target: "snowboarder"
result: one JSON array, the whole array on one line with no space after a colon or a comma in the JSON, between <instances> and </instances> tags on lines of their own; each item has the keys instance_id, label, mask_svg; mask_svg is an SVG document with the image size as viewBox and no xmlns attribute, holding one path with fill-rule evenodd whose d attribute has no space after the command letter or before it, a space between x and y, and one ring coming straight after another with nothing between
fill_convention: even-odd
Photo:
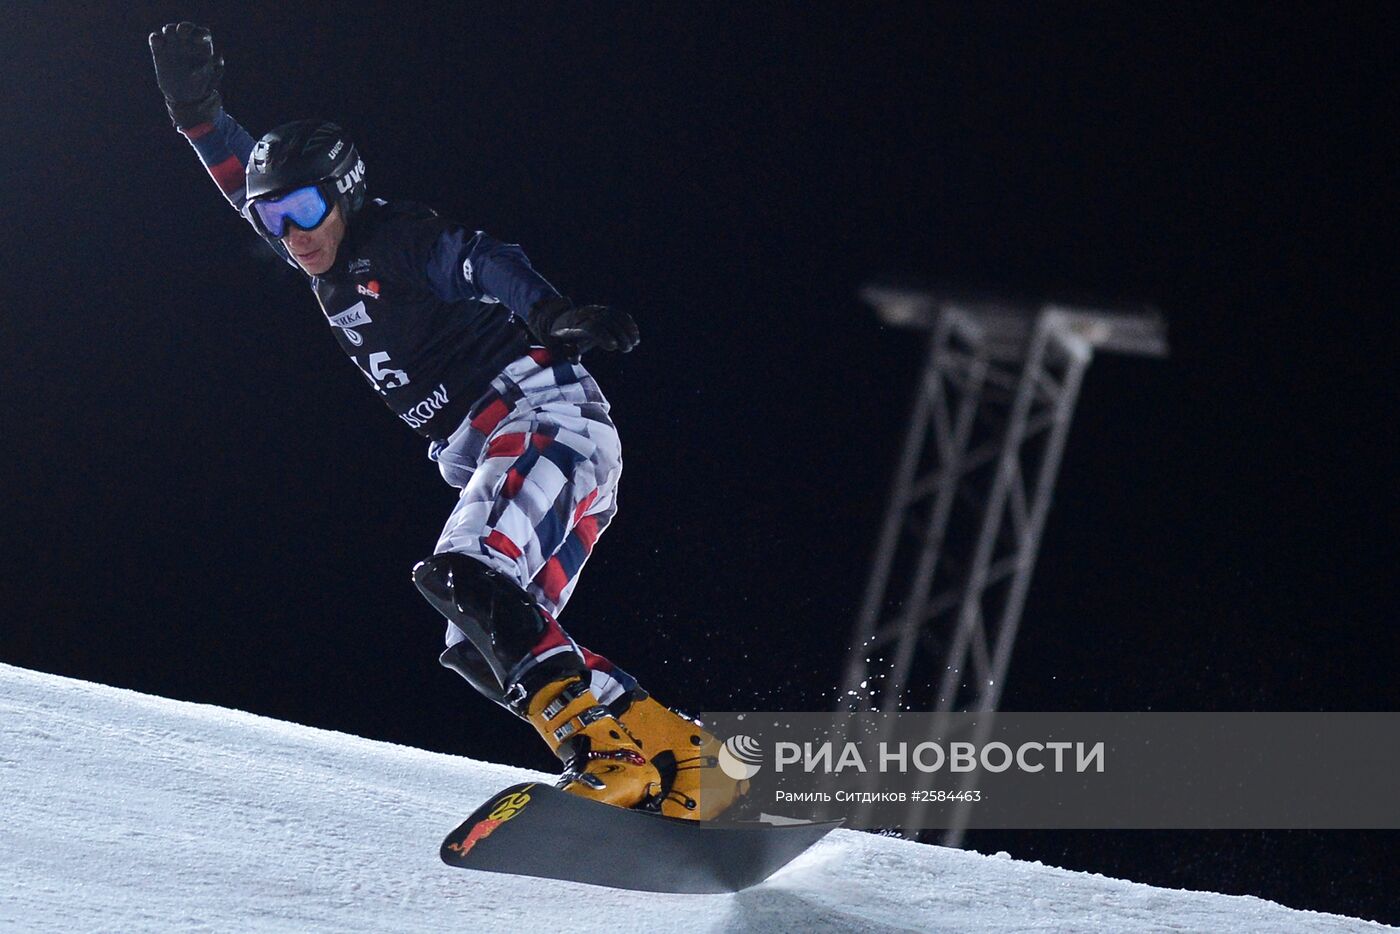
<instances>
[{"instance_id":1,"label":"snowboarder","mask_svg":"<svg viewBox=\"0 0 1400 934\"><path fill-rule=\"evenodd\" d=\"M429 456L460 495L431 556L413 569L416 586L448 622L442 662L483 694L529 722L565 763L560 788L596 801L684 818L708 818L726 809L745 788L709 777L701 801L701 775L716 773L719 742L697 723L659 704L618 666L576 644L556 622L594 545L614 515L622 458L607 401L578 356L592 348L627 353L638 344L638 327L626 312L598 305L575 306L535 271L523 251L412 203L367 197L365 164L342 128L324 120L303 120L279 126L256 141L223 109L219 86L224 67L207 29L184 22L166 25L148 37L158 82L174 126L187 138L226 198L282 258L306 275L339 345L395 414L430 443Z\"/></svg>"}]
</instances>

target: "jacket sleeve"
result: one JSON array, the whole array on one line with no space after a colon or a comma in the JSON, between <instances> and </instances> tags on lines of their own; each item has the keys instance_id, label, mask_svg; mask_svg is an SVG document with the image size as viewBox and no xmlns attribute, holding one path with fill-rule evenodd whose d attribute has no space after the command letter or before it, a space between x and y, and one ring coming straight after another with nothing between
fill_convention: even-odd
<instances>
[{"instance_id":1,"label":"jacket sleeve","mask_svg":"<svg viewBox=\"0 0 1400 934\"><path fill-rule=\"evenodd\" d=\"M246 218L246 201L245 170L254 145L253 137L220 107L213 121L199 124L179 131L190 143L208 172L230 204ZM280 256L294 267L298 266L279 240L262 237Z\"/></svg>"},{"instance_id":2,"label":"jacket sleeve","mask_svg":"<svg viewBox=\"0 0 1400 934\"><path fill-rule=\"evenodd\" d=\"M426 273L431 289L444 301L475 300L490 303L498 302L505 306L515 318L528 322L531 311L541 299L559 296L552 285L536 272L520 246L501 242L481 231L473 232L454 224L441 232L428 251Z\"/></svg>"}]
</instances>

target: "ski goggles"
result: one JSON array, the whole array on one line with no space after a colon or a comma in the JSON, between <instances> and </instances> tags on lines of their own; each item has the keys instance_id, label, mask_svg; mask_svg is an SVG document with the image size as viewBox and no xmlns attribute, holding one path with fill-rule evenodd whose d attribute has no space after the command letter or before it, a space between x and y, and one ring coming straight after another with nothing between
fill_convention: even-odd
<instances>
[{"instance_id":1,"label":"ski goggles","mask_svg":"<svg viewBox=\"0 0 1400 934\"><path fill-rule=\"evenodd\" d=\"M303 230L312 230L324 222L334 204L334 199L328 199L321 185L311 185L296 189L274 198L259 199L251 203L250 216L260 231L273 238L282 238L286 233L287 224L290 223Z\"/></svg>"}]
</instances>

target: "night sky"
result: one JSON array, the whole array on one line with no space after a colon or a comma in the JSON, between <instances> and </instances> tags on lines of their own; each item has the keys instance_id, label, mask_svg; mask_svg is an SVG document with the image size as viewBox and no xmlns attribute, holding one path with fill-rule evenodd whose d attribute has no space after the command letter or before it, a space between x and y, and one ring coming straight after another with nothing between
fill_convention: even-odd
<instances>
[{"instance_id":1,"label":"night sky","mask_svg":"<svg viewBox=\"0 0 1400 934\"><path fill-rule=\"evenodd\" d=\"M830 709L922 360L920 336L882 326L855 292L876 277L914 275L943 284L1154 303L1170 322L1170 359L1096 357L1081 396L1001 707L1008 710L1398 710L1395 625L1393 299L1381 291L1395 248L1380 226L1396 207L1393 7L1184 4L735 5L503 4L307 6L30 4L7 8L0 43L0 224L4 482L0 661L436 750L545 769L555 762L537 738L436 663L443 624L410 583L454 501L419 439L386 409L337 347L309 290L228 207L166 116L145 43L149 31L178 18L208 24L226 61L225 105L255 136L285 120L325 115L357 140L374 196L413 198L523 248L564 294L631 310L644 338L632 355L587 359L611 401L626 455L618 517L599 544L563 621L577 638L628 668L665 702L697 709ZM969 846L1173 887L1206 888L1397 922L1396 832L970 833Z\"/></svg>"}]
</instances>

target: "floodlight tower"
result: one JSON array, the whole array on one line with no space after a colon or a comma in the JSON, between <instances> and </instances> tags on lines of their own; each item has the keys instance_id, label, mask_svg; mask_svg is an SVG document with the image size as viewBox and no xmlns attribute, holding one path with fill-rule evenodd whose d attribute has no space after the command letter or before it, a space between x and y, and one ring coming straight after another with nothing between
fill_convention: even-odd
<instances>
[{"instance_id":1,"label":"floodlight tower","mask_svg":"<svg viewBox=\"0 0 1400 934\"><path fill-rule=\"evenodd\" d=\"M887 324L929 332L928 351L845 671L838 710L911 710L991 712L997 709L1080 385L1095 350L1161 358L1168 352L1162 315L1150 308L1100 309L1051 304L1036 305L871 285L860 293ZM942 842L955 846L961 843L969 812L962 805ZM917 826L918 813L911 808L909 827Z\"/></svg>"}]
</instances>

